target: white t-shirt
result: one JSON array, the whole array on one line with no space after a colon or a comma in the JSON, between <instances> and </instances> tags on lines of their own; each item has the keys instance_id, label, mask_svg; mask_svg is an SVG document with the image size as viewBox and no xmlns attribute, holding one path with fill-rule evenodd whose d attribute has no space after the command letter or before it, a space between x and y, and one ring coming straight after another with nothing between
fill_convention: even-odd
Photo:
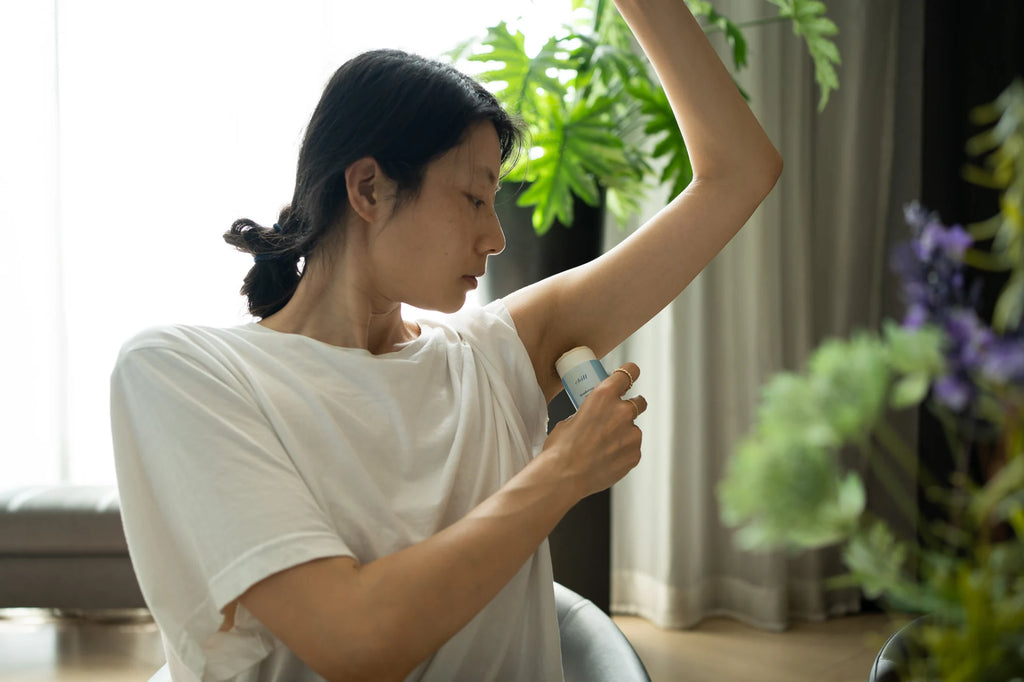
<instances>
[{"instance_id":1,"label":"white t-shirt","mask_svg":"<svg viewBox=\"0 0 1024 682\"><path fill-rule=\"evenodd\" d=\"M239 604L233 630L219 633L222 609L263 577L315 558L347 555L365 564L424 539L455 522L525 466L545 442L547 407L527 353L501 300L485 308L469 308L440 322L421 321L421 336L394 352L376 356L364 350L340 348L300 335L276 332L254 323L227 329L179 326L147 330L125 344L113 373L111 387L113 438L124 522L129 549L144 596L162 632L174 680L300 681L321 680ZM410 675L408 680L560 680L562 674L549 551L546 540L503 590L477 616Z\"/></svg>"}]
</instances>

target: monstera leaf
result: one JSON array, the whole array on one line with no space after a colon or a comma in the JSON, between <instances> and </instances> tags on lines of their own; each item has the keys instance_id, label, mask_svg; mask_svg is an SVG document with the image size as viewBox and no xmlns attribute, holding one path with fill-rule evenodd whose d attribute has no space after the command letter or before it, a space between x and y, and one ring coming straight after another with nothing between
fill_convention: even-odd
<instances>
[{"instance_id":1,"label":"monstera leaf","mask_svg":"<svg viewBox=\"0 0 1024 682\"><path fill-rule=\"evenodd\" d=\"M623 141L611 131L614 125L610 118L615 101L607 98L592 102L580 102L570 110L564 110L564 104L549 97L541 105L549 112L547 119L552 124L550 129L538 131L533 138L533 148L526 168L525 179L530 185L519 198L518 203L523 206L535 206L532 221L537 234L545 234L557 220L567 227L572 225L574 195L590 205L597 205L600 201L600 192L597 179L625 175L639 178L639 174L627 158ZM552 116L551 112L560 107L562 116Z\"/></svg>"},{"instance_id":2,"label":"monstera leaf","mask_svg":"<svg viewBox=\"0 0 1024 682\"><path fill-rule=\"evenodd\" d=\"M476 53L469 57L469 61L486 62L497 62L503 65L484 72L477 77L484 82L504 82L505 86L494 93L497 98L508 105L511 112L517 115L536 111L538 91L565 97L567 87L556 77L549 74L550 70L572 68L565 61L558 58L559 40L553 36L535 56L528 55L525 49L525 36L519 31L512 33L504 21L497 25L488 29L488 34L480 45L491 48L489 52Z\"/></svg>"},{"instance_id":3,"label":"monstera leaf","mask_svg":"<svg viewBox=\"0 0 1024 682\"><path fill-rule=\"evenodd\" d=\"M602 202L623 223L637 210L654 174L650 158L661 161L659 183L669 185L673 196L683 191L694 177L689 155L667 98L645 58L637 51L634 36L610 0L572 0L573 9L590 12L584 16L585 27L578 21L555 32L535 55L527 54L524 34L502 22L490 28L483 40L460 45L448 54L454 60L465 59L490 65L478 78L494 85L497 98L526 124L529 150L507 174L508 180L530 184L517 203L534 207L532 223L539 235L547 232L556 221L571 227L575 198L592 205ZM822 91L821 108L839 83L833 65L839 63L839 53L829 37L837 33L836 25L824 16L826 6L816 0L766 0L779 8L778 15L738 24L717 11L711 0L685 0L706 33L722 32L731 50L734 73L747 66L748 54L743 29L763 23L792 21L794 32L806 41Z\"/></svg>"},{"instance_id":4,"label":"monstera leaf","mask_svg":"<svg viewBox=\"0 0 1024 682\"><path fill-rule=\"evenodd\" d=\"M631 94L642 103L641 111L648 118L643 132L652 137L664 134L653 150L652 157L657 159L666 158L666 162L659 181L672 187L670 196L675 197L686 188L693 178L693 171L686 146L664 90L659 87L651 87L645 84L631 89Z\"/></svg>"}]
</instances>

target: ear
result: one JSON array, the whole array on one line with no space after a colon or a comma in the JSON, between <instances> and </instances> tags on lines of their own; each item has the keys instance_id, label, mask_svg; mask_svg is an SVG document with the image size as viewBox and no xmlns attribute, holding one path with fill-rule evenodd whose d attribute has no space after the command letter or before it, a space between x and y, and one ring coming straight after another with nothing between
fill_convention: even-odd
<instances>
[{"instance_id":1,"label":"ear","mask_svg":"<svg viewBox=\"0 0 1024 682\"><path fill-rule=\"evenodd\" d=\"M376 160L371 157L364 157L349 165L345 171L345 176L348 201L355 213L366 221L371 223L380 218L388 203L385 199L390 196L389 189L392 182L383 172Z\"/></svg>"}]
</instances>

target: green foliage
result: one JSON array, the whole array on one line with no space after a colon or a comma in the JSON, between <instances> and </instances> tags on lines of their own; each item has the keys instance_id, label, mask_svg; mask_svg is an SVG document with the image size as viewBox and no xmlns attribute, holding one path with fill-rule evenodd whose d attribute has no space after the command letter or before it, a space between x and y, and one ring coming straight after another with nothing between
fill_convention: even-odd
<instances>
[{"instance_id":1,"label":"green foliage","mask_svg":"<svg viewBox=\"0 0 1024 682\"><path fill-rule=\"evenodd\" d=\"M734 68L737 72L747 65L747 42L743 34L741 27L726 17L718 13L709 0L688 0L687 4L694 16L705 20L705 27L717 29L724 33L732 52Z\"/></svg>"},{"instance_id":2,"label":"green foliage","mask_svg":"<svg viewBox=\"0 0 1024 682\"><path fill-rule=\"evenodd\" d=\"M826 340L812 355L804 373L780 373L767 381L753 431L736 450L718 490L722 519L738 527L737 543L743 547L770 548L818 547L844 540L843 559L850 572L832 585L859 585L867 595L905 612L930 614L913 631L913 663L906 680L1024 680L1024 386L996 372L974 400L989 403L968 413L973 418L957 420L929 397L936 380L946 375L947 333L936 327L904 328L889 320L879 335L859 334L849 341ZM856 474L843 471L837 456L842 447L864 450L874 472L898 504L906 504L907 491L894 484L890 466L895 463L928 482L930 473L917 471L914 455L886 424L886 408L905 409L926 403L944 424L952 451L960 458L978 450L979 412L984 412L995 433L985 452L986 473L979 481L968 477L965 458L951 481L929 483L929 492L947 511L942 521L922 519L920 543L897 539L888 525L863 511L863 491ZM974 252L975 260L994 254L1010 275L996 311L1008 325L1021 294L1014 283L1024 276L1021 211L1024 194L1024 85L1017 81L993 105L975 111L975 120L992 126L971 141L971 154L988 153L984 167L970 167L967 177L1003 190L1000 215L972 228L976 239L995 238L991 253Z\"/></svg>"},{"instance_id":3,"label":"green foliage","mask_svg":"<svg viewBox=\"0 0 1024 682\"><path fill-rule=\"evenodd\" d=\"M830 339L813 352L803 373L782 372L772 377L763 389L753 433L737 448L718 490L723 521L730 525L741 526L736 541L748 548L786 547L797 548L817 547L841 541L855 531L864 505L864 487L857 474L841 472L838 456L842 447L850 443L866 451L872 449L870 438L897 392L905 406L917 405L925 396L921 391L912 402L903 382L909 377L923 377L926 388L943 367L938 330L928 327L916 330L889 329L884 337L861 332L850 340Z\"/></svg>"},{"instance_id":4,"label":"green foliage","mask_svg":"<svg viewBox=\"0 0 1024 682\"><path fill-rule=\"evenodd\" d=\"M908 554L908 549L905 543L897 541L892 532L886 524L876 521L855 533L843 550L843 559L851 575L862 588L867 598L874 599L886 594L892 594L906 579L905 566Z\"/></svg>"},{"instance_id":5,"label":"green foliage","mask_svg":"<svg viewBox=\"0 0 1024 682\"><path fill-rule=\"evenodd\" d=\"M571 0L574 9L590 11L590 20L583 29L567 26L547 40L537 54L527 54L524 35L502 22L488 29L486 36L475 44L462 44L448 54L453 60L466 59L491 65L479 78L499 85L496 95L502 103L526 122L531 149L509 173L510 180L530 183L530 188L519 197L518 204L534 207L532 222L538 234L544 234L556 221L571 226L575 197L595 206L604 197L607 207L621 223L638 209L654 171L648 159L656 159L662 167L657 181L670 187L673 196L683 191L693 178L693 171L684 141L665 94L635 47L632 33L610 0ZM722 31L731 49L733 68L737 72L749 63L744 27L718 12L709 0L686 0L707 33ZM812 55L838 56L834 45L823 38L825 28L820 3L811 3L810 11L798 0L799 7L790 15L780 10L779 19L793 22L795 32L806 37ZM834 71L821 70L824 103L830 90L838 86Z\"/></svg>"},{"instance_id":6,"label":"green foliage","mask_svg":"<svg viewBox=\"0 0 1024 682\"><path fill-rule=\"evenodd\" d=\"M530 162L525 169L524 178L531 185L518 198L519 205L536 205L532 218L534 228L538 234L544 234L556 220L567 226L572 225L574 196L578 196L590 205L598 205L600 198L596 177L616 178L616 182L628 184L629 180L640 181L642 173L627 161L623 141L609 131L609 116L614 103L610 98L602 98L593 103L579 103L570 111L553 112L547 118L552 127L537 133L533 139L534 148L541 150L541 155ZM566 103L547 97L542 106L549 108L563 107Z\"/></svg>"},{"instance_id":7,"label":"green foliage","mask_svg":"<svg viewBox=\"0 0 1024 682\"><path fill-rule=\"evenodd\" d=\"M864 435L881 416L890 382L887 349L881 341L867 334L859 334L849 341L833 339L824 342L811 356L808 367L810 380L814 383L819 402L818 406L824 421L833 428L840 441L853 441Z\"/></svg>"},{"instance_id":8,"label":"green foliage","mask_svg":"<svg viewBox=\"0 0 1024 682\"><path fill-rule=\"evenodd\" d=\"M667 97L663 89L648 82L643 82L630 89L630 93L641 103L641 112L648 118L643 131L653 140L662 135L650 155L656 159L665 159L663 170L659 180L663 184L670 185L670 196L677 196L689 185L693 177L693 171L684 139L676 121Z\"/></svg>"},{"instance_id":9,"label":"green foliage","mask_svg":"<svg viewBox=\"0 0 1024 682\"><path fill-rule=\"evenodd\" d=\"M810 430L785 437L782 433L746 440L738 449L730 464L730 473L718 490L723 506L723 520L728 523L746 522L737 534L737 543L751 549L780 546L799 548L820 546L839 541L850 533L862 511L865 498L862 484L856 476L840 477L835 457L827 445L815 441Z\"/></svg>"},{"instance_id":10,"label":"green foliage","mask_svg":"<svg viewBox=\"0 0 1024 682\"><path fill-rule=\"evenodd\" d=\"M780 16L791 19L793 23L793 31L804 38L815 67L815 79L821 89L821 94L818 107L820 112L825 108L831 91L838 88L838 77L834 67L840 63L840 54L834 42L827 37L837 35L838 29L834 22L824 16L827 10L824 4L817 0L767 0L779 7Z\"/></svg>"},{"instance_id":11,"label":"green foliage","mask_svg":"<svg viewBox=\"0 0 1024 682\"><path fill-rule=\"evenodd\" d=\"M1000 213L989 220L972 226L971 233L977 239L994 239L990 254L971 251L965 260L969 265L990 269L1011 271L1009 279L998 301L993 317L993 327L998 331L1017 328L1024 318L1024 81L1017 79L993 103L976 108L972 113L973 123L991 126L969 140L967 150L970 156L986 154L983 165L968 165L964 170L964 177L975 184L1001 190Z\"/></svg>"},{"instance_id":12,"label":"green foliage","mask_svg":"<svg viewBox=\"0 0 1024 682\"><path fill-rule=\"evenodd\" d=\"M536 115L541 113L539 95L565 97L566 87L559 80L548 73L550 69L571 68L571 64L557 57L559 46L557 38L550 38L536 55L530 56L525 52L525 36L519 31L513 34L504 21L488 29L487 37L480 43L490 48L489 52L474 54L468 57L469 61L496 62L503 65L483 73L479 78L485 82L503 81L507 85L494 94L516 115Z\"/></svg>"},{"instance_id":13,"label":"green foliage","mask_svg":"<svg viewBox=\"0 0 1024 682\"><path fill-rule=\"evenodd\" d=\"M915 330L904 329L892 320L886 320L883 326L885 340L888 350L890 363L894 371L900 375L892 390L889 406L898 409L911 407L923 402L933 380L944 373L945 361L942 350L943 336L939 329L928 326Z\"/></svg>"}]
</instances>

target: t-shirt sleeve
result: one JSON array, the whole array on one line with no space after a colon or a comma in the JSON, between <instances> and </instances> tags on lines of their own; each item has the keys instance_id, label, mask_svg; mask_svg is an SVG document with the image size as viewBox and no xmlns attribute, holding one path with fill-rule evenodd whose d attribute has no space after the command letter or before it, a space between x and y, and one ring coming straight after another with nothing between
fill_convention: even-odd
<instances>
[{"instance_id":1,"label":"t-shirt sleeve","mask_svg":"<svg viewBox=\"0 0 1024 682\"><path fill-rule=\"evenodd\" d=\"M136 344L123 350L111 378L111 413L116 465L126 535L142 590L165 637L183 663L199 678L232 676L256 664L277 644L271 634L246 613L230 633L220 633L221 609L262 578L315 558L352 554L318 504L242 380L201 353L191 354L163 344ZM217 636L217 651L229 651L229 660L208 660L204 645Z\"/></svg>"},{"instance_id":2,"label":"t-shirt sleeve","mask_svg":"<svg viewBox=\"0 0 1024 682\"><path fill-rule=\"evenodd\" d=\"M499 298L482 308L468 306L455 316L454 320L460 335L464 338L496 368L513 399L529 435L534 456L539 452L547 435L548 412L546 399L537 381L531 358L519 335L505 302Z\"/></svg>"}]
</instances>

